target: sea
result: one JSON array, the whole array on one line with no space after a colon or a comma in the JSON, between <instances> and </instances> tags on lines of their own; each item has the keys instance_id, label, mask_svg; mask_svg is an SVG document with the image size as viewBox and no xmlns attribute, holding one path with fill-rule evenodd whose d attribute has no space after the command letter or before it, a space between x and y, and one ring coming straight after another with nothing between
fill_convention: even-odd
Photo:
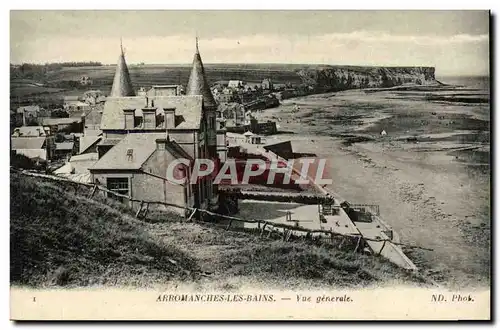
<instances>
[{"instance_id":1,"label":"sea","mask_svg":"<svg viewBox=\"0 0 500 330\"><path fill-rule=\"evenodd\" d=\"M439 77L439 76L435 78L441 82L447 84L466 87L464 88L476 89L479 91L489 93L490 91L490 76L443 76Z\"/></svg>"}]
</instances>

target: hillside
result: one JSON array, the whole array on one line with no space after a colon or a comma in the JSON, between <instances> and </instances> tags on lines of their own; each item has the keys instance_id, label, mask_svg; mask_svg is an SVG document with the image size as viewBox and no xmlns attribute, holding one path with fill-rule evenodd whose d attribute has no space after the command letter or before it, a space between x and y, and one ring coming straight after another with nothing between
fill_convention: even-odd
<instances>
[{"instance_id":1,"label":"hillside","mask_svg":"<svg viewBox=\"0 0 500 330\"><path fill-rule=\"evenodd\" d=\"M178 218L162 212L151 212L152 216L143 222L132 217L123 206L107 200L99 202L85 198L88 192L78 196L64 184L29 177L13 173L11 177L11 283L15 285L52 286L126 285L138 287L164 285L169 282L192 283L222 289L234 288L251 283L272 287L348 287L389 283L415 284L423 280L416 275L409 274L378 258L353 253L351 249L345 251L312 245L302 242L282 242L247 233L228 231L209 225L181 222Z\"/></svg>"},{"instance_id":2,"label":"hillside","mask_svg":"<svg viewBox=\"0 0 500 330\"><path fill-rule=\"evenodd\" d=\"M323 66L325 67L307 68L298 70L297 73L305 83L320 89L331 91L365 88L384 87L390 87L399 86L405 84L425 84L436 83L435 76L435 69L432 67L370 67L348 66Z\"/></svg>"},{"instance_id":3,"label":"hillside","mask_svg":"<svg viewBox=\"0 0 500 330\"><path fill-rule=\"evenodd\" d=\"M150 280L167 280L175 278L187 279L197 270L196 262L185 253L174 247L163 244L145 231L143 224L106 205L66 192L59 186L27 177L15 174L11 176L11 228L10 232L11 246L11 282L15 284L34 285L75 285L79 286L112 283L117 284Z\"/></svg>"}]
</instances>

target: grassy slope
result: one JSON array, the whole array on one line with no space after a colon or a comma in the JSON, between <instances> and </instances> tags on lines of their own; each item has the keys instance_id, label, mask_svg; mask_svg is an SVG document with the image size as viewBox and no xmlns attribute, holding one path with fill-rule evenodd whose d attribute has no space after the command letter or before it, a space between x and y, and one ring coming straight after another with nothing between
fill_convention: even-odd
<instances>
[{"instance_id":1,"label":"grassy slope","mask_svg":"<svg viewBox=\"0 0 500 330\"><path fill-rule=\"evenodd\" d=\"M377 258L295 242L284 242L262 238L248 233L227 231L192 223L179 223L176 218L151 212L154 223L140 222L123 212L123 208L114 208L102 203L77 196L56 184L13 174L11 178L11 280L13 284L42 286L51 285L70 286L105 285L160 286L169 283L187 282L203 287L216 287L220 289L235 288L253 283L259 286L280 287L321 287L327 285L338 287L390 283L416 283L418 279Z\"/></svg>"},{"instance_id":2,"label":"grassy slope","mask_svg":"<svg viewBox=\"0 0 500 330\"><path fill-rule=\"evenodd\" d=\"M11 175L11 281L16 284L39 285L67 285L72 284L79 285L102 284L132 284L138 281L153 280L166 280L179 277L185 277L197 268L195 261L179 250L156 240L144 230L144 225L128 216L106 205L80 197L65 191L56 185L17 175Z\"/></svg>"}]
</instances>

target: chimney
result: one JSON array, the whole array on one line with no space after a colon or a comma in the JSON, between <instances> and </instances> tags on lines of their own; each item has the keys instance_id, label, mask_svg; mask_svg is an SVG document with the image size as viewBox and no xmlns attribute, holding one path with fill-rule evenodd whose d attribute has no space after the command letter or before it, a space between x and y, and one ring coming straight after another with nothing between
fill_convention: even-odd
<instances>
[{"instance_id":1,"label":"chimney","mask_svg":"<svg viewBox=\"0 0 500 330\"><path fill-rule=\"evenodd\" d=\"M164 108L165 120L165 128L168 129L175 128L175 109L177 108Z\"/></svg>"},{"instance_id":2,"label":"chimney","mask_svg":"<svg viewBox=\"0 0 500 330\"><path fill-rule=\"evenodd\" d=\"M82 114L81 116L82 128L82 132L85 132L86 125L85 121L86 117L85 114Z\"/></svg>"},{"instance_id":3,"label":"chimney","mask_svg":"<svg viewBox=\"0 0 500 330\"><path fill-rule=\"evenodd\" d=\"M123 109L125 125L125 129L133 129L134 127L134 121L135 109Z\"/></svg>"},{"instance_id":4,"label":"chimney","mask_svg":"<svg viewBox=\"0 0 500 330\"><path fill-rule=\"evenodd\" d=\"M143 115L143 125L144 129L155 129L156 127L156 108L144 108L142 109Z\"/></svg>"},{"instance_id":5,"label":"chimney","mask_svg":"<svg viewBox=\"0 0 500 330\"><path fill-rule=\"evenodd\" d=\"M127 154L126 152L127 158L129 162L133 160L133 149L127 149Z\"/></svg>"}]
</instances>

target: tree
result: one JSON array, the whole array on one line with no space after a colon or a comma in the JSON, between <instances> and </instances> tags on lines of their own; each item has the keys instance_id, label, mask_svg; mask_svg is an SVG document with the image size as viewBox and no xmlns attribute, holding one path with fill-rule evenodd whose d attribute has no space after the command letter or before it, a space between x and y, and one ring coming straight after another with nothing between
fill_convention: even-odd
<instances>
[{"instance_id":1,"label":"tree","mask_svg":"<svg viewBox=\"0 0 500 330\"><path fill-rule=\"evenodd\" d=\"M62 109L56 109L51 112L51 117L54 118L69 118L69 113L66 111Z\"/></svg>"},{"instance_id":2,"label":"tree","mask_svg":"<svg viewBox=\"0 0 500 330\"><path fill-rule=\"evenodd\" d=\"M63 133L57 133L55 136L55 141L56 143L60 143L65 141L65 137Z\"/></svg>"}]
</instances>

